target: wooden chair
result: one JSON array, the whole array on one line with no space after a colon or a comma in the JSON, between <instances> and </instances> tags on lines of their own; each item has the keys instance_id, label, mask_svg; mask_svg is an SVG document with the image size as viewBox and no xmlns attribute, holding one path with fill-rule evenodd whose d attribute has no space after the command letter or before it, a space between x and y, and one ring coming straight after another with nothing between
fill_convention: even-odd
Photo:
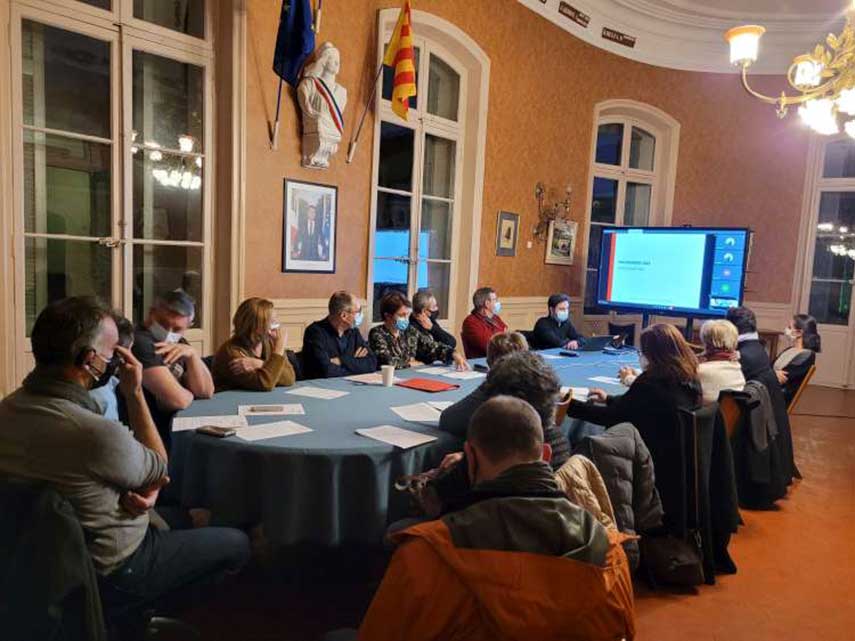
<instances>
[{"instance_id":1,"label":"wooden chair","mask_svg":"<svg viewBox=\"0 0 855 641\"><path fill-rule=\"evenodd\" d=\"M788 416L795 413L795 409L802 395L810 382L816 371L816 365L812 365L805 376L800 385L787 409Z\"/></svg>"},{"instance_id":2,"label":"wooden chair","mask_svg":"<svg viewBox=\"0 0 855 641\"><path fill-rule=\"evenodd\" d=\"M743 407L736 399L737 392L730 390L724 390L720 392L719 401L719 411L723 420L728 439L732 438L736 430L742 421Z\"/></svg>"},{"instance_id":3,"label":"wooden chair","mask_svg":"<svg viewBox=\"0 0 855 641\"><path fill-rule=\"evenodd\" d=\"M569 405L572 399L572 390L569 390L555 405L555 426L561 426L567 415Z\"/></svg>"}]
</instances>

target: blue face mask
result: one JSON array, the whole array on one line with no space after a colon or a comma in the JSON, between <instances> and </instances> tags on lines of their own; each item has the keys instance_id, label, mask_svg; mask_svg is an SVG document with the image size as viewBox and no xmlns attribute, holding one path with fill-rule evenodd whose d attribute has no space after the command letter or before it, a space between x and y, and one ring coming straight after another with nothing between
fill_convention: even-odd
<instances>
[{"instance_id":1,"label":"blue face mask","mask_svg":"<svg viewBox=\"0 0 855 641\"><path fill-rule=\"evenodd\" d=\"M362 311L359 312L354 315L353 327L356 328L360 327L364 319L364 316Z\"/></svg>"},{"instance_id":2,"label":"blue face mask","mask_svg":"<svg viewBox=\"0 0 855 641\"><path fill-rule=\"evenodd\" d=\"M409 318L398 317L396 320L396 328L401 332L406 331L409 327L410 323Z\"/></svg>"},{"instance_id":3,"label":"blue face mask","mask_svg":"<svg viewBox=\"0 0 855 641\"><path fill-rule=\"evenodd\" d=\"M501 310L502 309L502 305L500 301L496 301L494 305L493 312L494 314L498 314Z\"/></svg>"},{"instance_id":4,"label":"blue face mask","mask_svg":"<svg viewBox=\"0 0 855 641\"><path fill-rule=\"evenodd\" d=\"M569 318L569 310L555 310L555 319L560 323L566 322Z\"/></svg>"}]
</instances>

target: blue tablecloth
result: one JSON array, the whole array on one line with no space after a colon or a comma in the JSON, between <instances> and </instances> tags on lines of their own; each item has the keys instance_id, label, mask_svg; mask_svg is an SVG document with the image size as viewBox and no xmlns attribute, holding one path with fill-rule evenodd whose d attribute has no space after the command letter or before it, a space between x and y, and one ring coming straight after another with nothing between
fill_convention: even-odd
<instances>
[{"instance_id":1,"label":"blue tablecloth","mask_svg":"<svg viewBox=\"0 0 855 641\"><path fill-rule=\"evenodd\" d=\"M484 379L457 381L442 377L429 377L460 384L457 390L433 394L397 387L388 388L355 384L342 378L299 382L298 386L311 386L347 391L349 395L333 400L321 400L288 394L286 387L266 393L237 391L221 392L209 400L196 401L178 416L236 415L239 404L302 403L306 416L248 417L250 425L289 419L311 428L312 432L248 443L237 438L219 439L190 432L174 433L170 470L184 506L210 508L214 523L243 526L262 523L267 539L278 544L312 543L326 545L380 543L388 523L407 514L409 496L393 489L396 478L436 466L444 454L461 449L461 441L430 426L403 421L389 408L424 401L456 401L474 390ZM623 388L589 380L595 376L615 377L620 365L638 365L634 352L615 356L595 352L548 360L566 386L602 387L611 393L621 393ZM356 434L355 429L391 425L437 436L439 440L406 451ZM399 378L425 377L417 369L396 372ZM557 354L558 350L547 350L543 354Z\"/></svg>"}]
</instances>

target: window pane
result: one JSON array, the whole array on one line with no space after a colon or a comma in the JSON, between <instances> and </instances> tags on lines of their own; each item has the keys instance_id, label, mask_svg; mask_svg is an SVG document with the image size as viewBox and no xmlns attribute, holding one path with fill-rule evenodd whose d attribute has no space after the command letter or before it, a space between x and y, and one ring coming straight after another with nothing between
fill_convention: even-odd
<instances>
[{"instance_id":1,"label":"window pane","mask_svg":"<svg viewBox=\"0 0 855 641\"><path fill-rule=\"evenodd\" d=\"M627 183L624 221L624 225L629 226L643 226L649 224L650 205L652 186L648 184L631 183Z\"/></svg>"},{"instance_id":2,"label":"window pane","mask_svg":"<svg viewBox=\"0 0 855 641\"><path fill-rule=\"evenodd\" d=\"M854 262L846 253L850 248L855 248L855 192L823 192L821 196L816 238L813 268L813 277L823 279L848 279L852 277Z\"/></svg>"},{"instance_id":3,"label":"window pane","mask_svg":"<svg viewBox=\"0 0 855 641\"><path fill-rule=\"evenodd\" d=\"M182 33L201 38L205 38L205 0L134 0L134 17Z\"/></svg>"},{"instance_id":4,"label":"window pane","mask_svg":"<svg viewBox=\"0 0 855 641\"><path fill-rule=\"evenodd\" d=\"M637 127L633 127L631 132L630 151L630 161L629 165L631 168L649 171L653 171L654 167L655 143L655 137L648 132Z\"/></svg>"},{"instance_id":5,"label":"window pane","mask_svg":"<svg viewBox=\"0 0 855 641\"><path fill-rule=\"evenodd\" d=\"M95 237L110 236L111 206L111 170L110 145L89 142L24 130L23 172L25 232L62 234Z\"/></svg>"},{"instance_id":6,"label":"window pane","mask_svg":"<svg viewBox=\"0 0 855 641\"><path fill-rule=\"evenodd\" d=\"M77 0L89 5L107 10L111 10L111 4L110 0Z\"/></svg>"},{"instance_id":7,"label":"window pane","mask_svg":"<svg viewBox=\"0 0 855 641\"><path fill-rule=\"evenodd\" d=\"M597 306L596 302L597 298L598 270L586 270L586 282L585 295L584 314L606 314L608 311Z\"/></svg>"},{"instance_id":8,"label":"window pane","mask_svg":"<svg viewBox=\"0 0 855 641\"><path fill-rule=\"evenodd\" d=\"M853 282L818 282L814 281L811 287L809 307L809 312L820 323L839 325L847 325L850 312Z\"/></svg>"},{"instance_id":9,"label":"window pane","mask_svg":"<svg viewBox=\"0 0 855 641\"><path fill-rule=\"evenodd\" d=\"M407 282L408 278L408 263L404 261L384 259L375 259L373 278L374 282L373 293L373 322L381 321L379 301L389 291L396 290L407 296L408 292Z\"/></svg>"},{"instance_id":10,"label":"window pane","mask_svg":"<svg viewBox=\"0 0 855 641\"><path fill-rule=\"evenodd\" d=\"M595 159L597 163L616 165L621 165L623 124L617 123L600 125L598 128L596 155Z\"/></svg>"},{"instance_id":11,"label":"window pane","mask_svg":"<svg viewBox=\"0 0 855 641\"><path fill-rule=\"evenodd\" d=\"M202 296L203 248L197 247L154 245L144 245L140 244L133 247L133 321L140 324L158 294L181 288L196 300L196 317L192 327L203 327L203 301Z\"/></svg>"},{"instance_id":12,"label":"window pane","mask_svg":"<svg viewBox=\"0 0 855 641\"><path fill-rule=\"evenodd\" d=\"M595 177L594 180L591 218L592 222L612 223L616 223L616 205L618 185L618 180Z\"/></svg>"},{"instance_id":13,"label":"window pane","mask_svg":"<svg viewBox=\"0 0 855 641\"><path fill-rule=\"evenodd\" d=\"M379 257L409 257L410 235L411 201L408 197L378 191L377 212L374 256Z\"/></svg>"},{"instance_id":14,"label":"window pane","mask_svg":"<svg viewBox=\"0 0 855 641\"><path fill-rule=\"evenodd\" d=\"M438 57L430 54L429 69L428 104L428 113L444 118L457 121L458 117L459 89L460 78L458 73Z\"/></svg>"},{"instance_id":15,"label":"window pane","mask_svg":"<svg viewBox=\"0 0 855 641\"><path fill-rule=\"evenodd\" d=\"M185 240L201 242L204 238L203 229L202 185L203 175L201 166L202 158L141 149L133 155L133 233L135 238L166 240Z\"/></svg>"},{"instance_id":16,"label":"window pane","mask_svg":"<svg viewBox=\"0 0 855 641\"><path fill-rule=\"evenodd\" d=\"M418 288L430 288L437 300L440 318L448 318L448 309L450 274L451 266L449 263L427 262L420 262L418 272Z\"/></svg>"},{"instance_id":17,"label":"window pane","mask_svg":"<svg viewBox=\"0 0 855 641\"><path fill-rule=\"evenodd\" d=\"M140 51L133 51L133 127L136 133L137 145L160 147L176 150L203 152L204 68Z\"/></svg>"},{"instance_id":18,"label":"window pane","mask_svg":"<svg viewBox=\"0 0 855 641\"><path fill-rule=\"evenodd\" d=\"M384 65L383 68L382 91L382 98L385 100L391 100L394 78L394 68ZM415 59L414 64L416 71L416 85L418 88L419 71L420 49L415 47ZM414 109L418 107L418 95L409 98L409 106Z\"/></svg>"},{"instance_id":19,"label":"window pane","mask_svg":"<svg viewBox=\"0 0 855 641\"><path fill-rule=\"evenodd\" d=\"M839 236L817 238L813 266L813 278L825 279L846 280L853 278L853 270L855 270L855 260L846 253L849 249L855 249L855 235L850 235L847 241L841 241Z\"/></svg>"},{"instance_id":20,"label":"window pane","mask_svg":"<svg viewBox=\"0 0 855 641\"><path fill-rule=\"evenodd\" d=\"M422 210L421 231L419 241L419 258L451 259L451 244L452 223L450 203L425 199L422 202Z\"/></svg>"},{"instance_id":21,"label":"window pane","mask_svg":"<svg viewBox=\"0 0 855 641\"><path fill-rule=\"evenodd\" d=\"M412 191L412 178L414 147L414 130L385 122L381 122L381 131L378 186L405 191Z\"/></svg>"},{"instance_id":22,"label":"window pane","mask_svg":"<svg viewBox=\"0 0 855 641\"><path fill-rule=\"evenodd\" d=\"M428 134L425 139L424 190L424 194L453 199L454 193L455 158L456 142Z\"/></svg>"},{"instance_id":23,"label":"window pane","mask_svg":"<svg viewBox=\"0 0 855 641\"><path fill-rule=\"evenodd\" d=\"M22 24L22 63L23 119L25 125L68 131L107 138L111 136L110 97L110 43L67 31L25 20Z\"/></svg>"},{"instance_id":24,"label":"window pane","mask_svg":"<svg viewBox=\"0 0 855 641\"><path fill-rule=\"evenodd\" d=\"M823 176L827 178L832 178L855 177L855 142L848 140L839 140L827 144L825 150Z\"/></svg>"},{"instance_id":25,"label":"window pane","mask_svg":"<svg viewBox=\"0 0 855 641\"><path fill-rule=\"evenodd\" d=\"M110 304L111 300L111 258L112 250L93 242L60 240L41 238L25 238L26 333L29 337L36 317L48 303L71 296L96 296Z\"/></svg>"},{"instance_id":26,"label":"window pane","mask_svg":"<svg viewBox=\"0 0 855 641\"><path fill-rule=\"evenodd\" d=\"M599 263L601 250L601 240L605 225L592 224L590 228L587 268L595 269L599 267Z\"/></svg>"}]
</instances>

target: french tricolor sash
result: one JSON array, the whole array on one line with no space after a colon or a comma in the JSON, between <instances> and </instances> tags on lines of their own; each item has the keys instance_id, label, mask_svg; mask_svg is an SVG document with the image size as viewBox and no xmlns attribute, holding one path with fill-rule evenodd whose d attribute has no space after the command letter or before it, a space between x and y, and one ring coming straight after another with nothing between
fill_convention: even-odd
<instances>
[{"instance_id":1,"label":"french tricolor sash","mask_svg":"<svg viewBox=\"0 0 855 641\"><path fill-rule=\"evenodd\" d=\"M336 127L340 134L343 134L343 117L333 93L322 79L317 77L313 77L316 89L321 95L327 103L329 110Z\"/></svg>"}]
</instances>

